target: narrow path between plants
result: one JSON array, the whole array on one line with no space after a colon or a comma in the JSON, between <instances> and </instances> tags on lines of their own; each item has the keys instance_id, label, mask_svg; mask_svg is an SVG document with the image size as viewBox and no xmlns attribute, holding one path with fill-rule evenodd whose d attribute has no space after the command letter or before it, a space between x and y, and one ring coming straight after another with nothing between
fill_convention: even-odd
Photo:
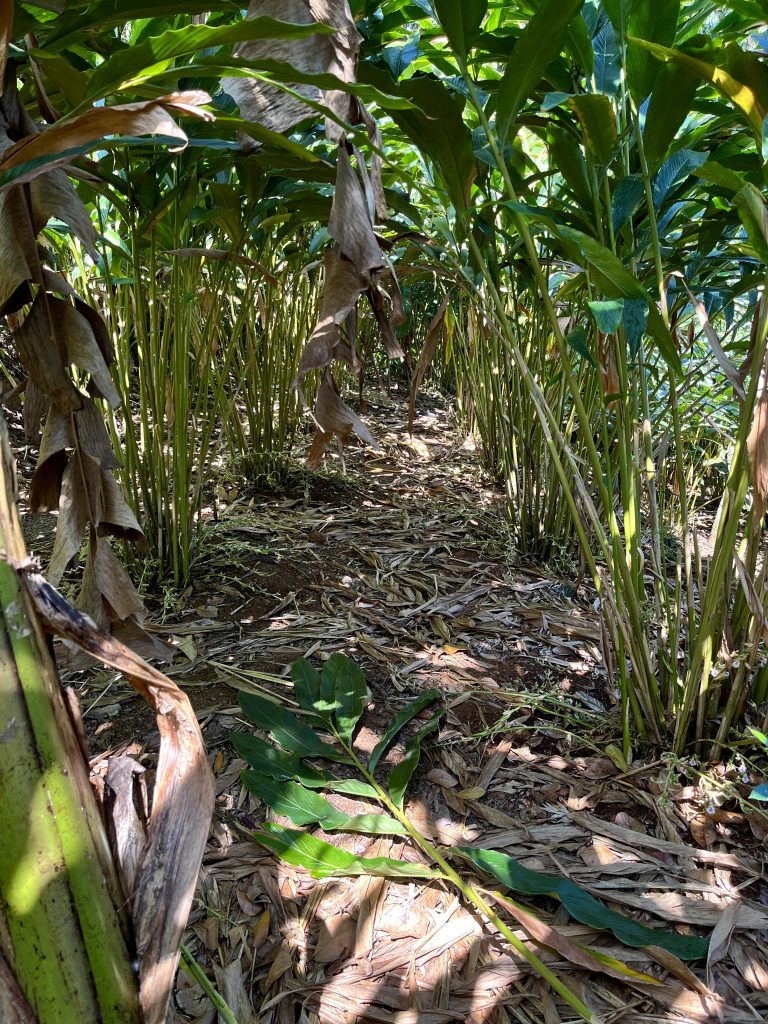
<instances>
[{"instance_id":1,"label":"narrow path between plants","mask_svg":"<svg viewBox=\"0 0 768 1024\"><path fill-rule=\"evenodd\" d=\"M443 886L366 877L316 882L304 871L279 862L247 835L266 811L239 781L243 766L228 741L233 731L247 727L237 703L238 691L268 694L293 707L289 667L301 655L319 663L339 649L363 665L373 696L356 743L371 750L394 713L428 687L441 690L448 710L437 738L427 741L407 814L428 837L446 847L470 841L509 854L528 867L566 877L652 927L707 936L718 927L708 995L703 964L686 966L660 951L631 949L572 920L557 902L538 897L534 910L566 939L660 978L655 990L587 972L563 948L542 958L577 987L593 1011L626 1021L761 1019L768 1005L765 942L768 937L768 891L763 872L768 816L712 810L691 766L647 759L624 764L614 698L601 667L599 619L588 592L572 578L559 579L515 563L507 542L503 497L483 479L476 451L456 433L443 403L424 399L411 439L403 400L377 398L367 413L383 451L352 449L318 476L294 469L257 496L241 480L219 485L216 518L198 551L194 583L182 594L165 594L165 622L156 630L179 649L169 672L190 694L202 724L217 782L217 809L187 940L193 956L242 1023L371 1019L416 1022L558 1020L552 997L524 961L495 939ZM156 748L152 717L113 673L70 673L79 685L98 772L110 753L130 747L151 768ZM399 839L325 836L356 855L415 857ZM204 990L180 971L177 1007L200 1024L216 1020ZM368 809L363 800L330 796L340 810L355 814ZM388 753L393 763L404 755L402 743Z\"/></svg>"}]
</instances>

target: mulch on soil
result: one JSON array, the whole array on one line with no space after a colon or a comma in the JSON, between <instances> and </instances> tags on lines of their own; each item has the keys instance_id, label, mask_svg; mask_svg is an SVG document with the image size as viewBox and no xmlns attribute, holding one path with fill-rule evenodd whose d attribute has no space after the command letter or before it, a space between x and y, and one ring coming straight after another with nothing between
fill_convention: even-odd
<instances>
[{"instance_id":1,"label":"mulch on soil","mask_svg":"<svg viewBox=\"0 0 768 1024\"><path fill-rule=\"evenodd\" d=\"M269 495L235 488L203 534L192 585L181 594L165 595L165 618L154 630L178 652L167 672L188 692L201 722L216 780L217 806L186 941L195 958L242 1024L371 1020L407 1024L441 1024L448 1021L553 1022L574 1017L495 931L478 920L442 882L400 883L373 877L315 880L251 840L248 831L270 813L240 782L243 765L228 742L232 731L249 727L236 701L239 691L267 694L294 708L289 665L303 655L318 664L337 650L358 660L374 694L358 735L360 749L372 749L393 713L428 687L440 690L447 710L439 735L427 743L407 808L411 820L438 844L473 843L510 854L528 867L568 877L613 907L655 927L712 936L708 963L685 966L659 949L630 949L573 921L555 900L539 899L531 910L568 939L660 979L655 989L588 972L559 952L533 947L603 1021L764 1021L768 1012L768 885L765 879L766 815L742 810L737 801L714 808L699 766L654 760L639 749L626 765L615 743L620 733L616 697L602 667L600 621L587 588L514 562L508 547L503 498L482 476L473 447L457 434L442 403L424 400L411 439L402 400L380 398L367 414L384 452L353 449L314 478L298 471ZM79 690L98 772L112 752L130 747L151 770L156 751L153 718L114 672L62 669ZM180 970L175 1001L183 1019L212 1024L218 1017L202 988ZM327 839L361 856L410 856L398 839L338 836ZM364 802L345 798L344 811L365 810Z\"/></svg>"}]
</instances>

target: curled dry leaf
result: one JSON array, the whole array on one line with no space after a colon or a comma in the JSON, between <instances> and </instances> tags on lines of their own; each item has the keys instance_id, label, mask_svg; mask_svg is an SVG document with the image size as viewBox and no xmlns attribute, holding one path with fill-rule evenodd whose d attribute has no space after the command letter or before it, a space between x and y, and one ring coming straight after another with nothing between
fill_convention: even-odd
<instances>
[{"instance_id":1,"label":"curled dry leaf","mask_svg":"<svg viewBox=\"0 0 768 1024\"><path fill-rule=\"evenodd\" d=\"M385 312L385 301L374 275L388 264L373 228L374 220L386 217L386 205L381 177L381 157L374 152L370 174L361 153L354 148L356 167L350 159L343 127L327 116L325 127L328 138L338 144L336 188L327 229L337 245L325 256L325 287L320 316L302 355L294 386L300 387L301 378L311 370L325 370L314 412L318 427L306 462L310 469L320 468L325 450L335 435L342 444L353 430L368 443L376 444L360 419L344 403L327 368L339 359L358 371L362 367L355 348L355 310L359 295L367 291L389 358L404 357L391 324L404 322L402 298L393 273L392 323ZM332 34L318 33L305 39L246 41L234 51L241 58L257 61L267 58L287 62L304 74L331 73L345 83L355 82L360 37L346 0L252 0L246 17L272 16L292 23L332 26ZM305 83L292 85L290 92L262 80L225 76L221 85L238 103L243 116L273 131L286 131L315 113L310 103L323 103L340 121L363 122L375 149L381 142L376 121L355 98L340 90L323 90Z\"/></svg>"},{"instance_id":2,"label":"curled dry leaf","mask_svg":"<svg viewBox=\"0 0 768 1024\"><path fill-rule=\"evenodd\" d=\"M0 160L0 174L5 174L32 162L37 165L26 168L0 189L31 180L71 160L73 150L81 149L109 136L120 135L162 135L178 139L180 144L174 151L182 149L187 145L187 136L171 115L170 111L185 114L212 121L214 115L200 108L211 100L207 93L200 91L189 91L169 94L153 100L115 106L93 108L76 117L61 121L40 133L28 135L7 149Z\"/></svg>"},{"instance_id":3,"label":"curled dry leaf","mask_svg":"<svg viewBox=\"0 0 768 1024\"><path fill-rule=\"evenodd\" d=\"M123 674L154 709L160 736L160 748L150 821L140 857L136 848L141 842L139 819L123 819L124 837L122 858L129 887L140 972L140 998L146 1024L163 1024L179 957L179 944L191 905L212 814L214 796L213 779L197 719L186 695L170 680L113 637L97 629L93 621L71 606L32 565L18 569L20 576L45 629L75 644L93 657Z\"/></svg>"},{"instance_id":4,"label":"curled dry leaf","mask_svg":"<svg viewBox=\"0 0 768 1024\"><path fill-rule=\"evenodd\" d=\"M311 74L331 73L348 84L355 81L358 48L362 38L357 31L345 0L252 0L246 17L250 19L267 16L296 24L319 24L333 26L334 32L330 35L319 33L302 40L274 39L247 41L234 48L235 55L246 60L270 59L288 62L300 72ZM224 77L221 87L237 101L243 117L258 122L274 132L285 132L301 121L316 114L301 97L324 104L343 120L349 120L354 101L349 95L338 90L326 91L309 84L293 84L291 94L264 81L235 77ZM331 120L326 127L329 137L336 142L338 129Z\"/></svg>"}]
</instances>

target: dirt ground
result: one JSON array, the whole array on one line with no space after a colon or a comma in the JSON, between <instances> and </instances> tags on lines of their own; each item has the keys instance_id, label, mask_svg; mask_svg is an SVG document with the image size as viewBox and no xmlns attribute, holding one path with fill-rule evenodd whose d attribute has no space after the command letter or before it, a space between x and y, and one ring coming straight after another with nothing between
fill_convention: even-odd
<instances>
[{"instance_id":1,"label":"dirt ground","mask_svg":"<svg viewBox=\"0 0 768 1024\"><path fill-rule=\"evenodd\" d=\"M407 433L404 401L395 394L376 397L367 414L382 451L353 447L312 477L298 467L268 488L230 481L201 537L192 582L184 591L149 594L150 629L173 648L173 660L163 668L189 695L200 721L216 780L217 808L185 942L241 1024L370 1020L425 1024L453 1021L550 1022L575 1019L515 951L474 917L444 882L402 882L369 877L320 881L277 859L249 835L270 812L243 784L231 732L252 729L237 703L240 693L265 693L291 706L290 665L302 655L317 665L339 650L362 665L373 696L356 740L360 750L372 750L392 714L429 687L440 691L446 711L439 734L426 744L407 807L410 820L445 849L468 842L510 854L525 866L567 877L623 912L656 928L707 936L720 929L711 962L685 965L662 950L630 948L571 919L560 903L543 896L530 902L535 913L577 946L586 945L616 963L653 976L657 984L619 981L615 973L590 974L559 947L537 951L604 1021L755 1021L768 1014L768 885L765 880L766 815L745 811L736 799L714 806L700 766L655 757L640 745L627 765L620 752L617 696L602 667L600 622L588 587L554 577L514 559L501 494L482 474L474 446L457 432L444 402L423 398L412 436ZM129 750L152 772L158 739L152 714L118 674L79 662L60 648L61 675L78 690L96 770L113 753ZM204 989L181 970L175 1002L181 1019L213 1024L217 1016ZM358 854L414 857L400 840L343 836L332 840ZM26 518L29 547L44 554L54 518ZM402 743L388 753L390 764L403 757Z\"/></svg>"}]
</instances>

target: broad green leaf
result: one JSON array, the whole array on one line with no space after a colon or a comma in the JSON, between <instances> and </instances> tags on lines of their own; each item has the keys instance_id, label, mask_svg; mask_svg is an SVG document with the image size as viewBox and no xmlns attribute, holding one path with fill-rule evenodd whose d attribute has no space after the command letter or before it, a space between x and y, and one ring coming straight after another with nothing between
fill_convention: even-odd
<instances>
[{"instance_id":1,"label":"broad green leaf","mask_svg":"<svg viewBox=\"0 0 768 1024\"><path fill-rule=\"evenodd\" d=\"M517 892L527 895L545 895L559 898L574 919L597 930L609 930L622 942L630 947L659 946L686 961L707 957L708 942L698 937L681 935L649 928L610 909L574 883L564 878L528 869L509 856L500 852L476 848L461 847L457 850L468 857L474 864Z\"/></svg>"},{"instance_id":2,"label":"broad green leaf","mask_svg":"<svg viewBox=\"0 0 768 1024\"><path fill-rule=\"evenodd\" d=\"M371 773L375 771L380 759L394 740L403 727L422 710L428 705L441 698L441 692L434 690L430 690L425 692L398 712L382 738L371 753L368 764L368 768Z\"/></svg>"},{"instance_id":3,"label":"broad green leaf","mask_svg":"<svg viewBox=\"0 0 768 1024\"><path fill-rule=\"evenodd\" d=\"M588 147L600 163L606 165L610 162L617 143L617 135L615 117L612 104L608 96L596 94L583 94L571 97L568 101L568 105L577 115Z\"/></svg>"},{"instance_id":4,"label":"broad green leaf","mask_svg":"<svg viewBox=\"0 0 768 1024\"><path fill-rule=\"evenodd\" d=\"M590 77L595 69L595 54L586 24L582 16L578 15L568 25L566 45L583 74Z\"/></svg>"},{"instance_id":5,"label":"broad green leaf","mask_svg":"<svg viewBox=\"0 0 768 1024\"><path fill-rule=\"evenodd\" d=\"M279 781L251 770L246 770L243 774L243 778L249 790L278 814L288 817L295 825L319 824L327 830L336 828L347 816L337 811L330 803L317 793L291 781Z\"/></svg>"},{"instance_id":6,"label":"broad green leaf","mask_svg":"<svg viewBox=\"0 0 768 1024\"><path fill-rule=\"evenodd\" d=\"M644 335L647 330L649 311L648 303L644 300L634 299L626 299L624 303L624 312L623 316L625 333L630 354L633 358L637 355Z\"/></svg>"},{"instance_id":7,"label":"broad green leaf","mask_svg":"<svg viewBox=\"0 0 768 1024\"><path fill-rule=\"evenodd\" d=\"M370 694L362 671L353 659L338 652L333 654L323 666L321 673L321 687L323 695L333 691L335 706L334 717L339 735L347 744L351 744L353 732L370 699Z\"/></svg>"},{"instance_id":8,"label":"broad green leaf","mask_svg":"<svg viewBox=\"0 0 768 1024\"><path fill-rule=\"evenodd\" d=\"M693 171L696 176L733 191L737 192L749 183L744 175L713 160L708 160Z\"/></svg>"},{"instance_id":9,"label":"broad green leaf","mask_svg":"<svg viewBox=\"0 0 768 1024\"><path fill-rule=\"evenodd\" d=\"M739 216L746 230L749 241L756 254L763 264L768 265L768 209L758 189L749 182L734 197L734 202L738 210Z\"/></svg>"},{"instance_id":10,"label":"broad green leaf","mask_svg":"<svg viewBox=\"0 0 768 1024\"><path fill-rule=\"evenodd\" d=\"M294 685L294 692L296 699L301 707L308 712L315 712L327 718L334 707L320 706L321 680L320 673L303 657L294 662L291 668L291 673Z\"/></svg>"},{"instance_id":11,"label":"broad green leaf","mask_svg":"<svg viewBox=\"0 0 768 1024\"><path fill-rule=\"evenodd\" d=\"M644 298L648 302L648 295L644 287L637 279L623 264L620 259L605 246L585 233L564 225L558 225L555 229L555 233L574 245L581 256L581 263L585 259L596 279L605 295L611 298Z\"/></svg>"},{"instance_id":12,"label":"broad green leaf","mask_svg":"<svg viewBox=\"0 0 768 1024\"><path fill-rule=\"evenodd\" d=\"M389 778L389 791L391 799L398 807L402 808L403 800L407 786L419 762L421 753L421 744L426 737L438 729L441 717L446 713L444 709L437 712L423 727L410 737L406 744L404 759L392 769Z\"/></svg>"},{"instance_id":13,"label":"broad green leaf","mask_svg":"<svg viewBox=\"0 0 768 1024\"><path fill-rule=\"evenodd\" d=\"M592 314L599 331L605 334L612 334L617 331L622 322L624 306L624 299L615 299L602 301L589 301L587 304Z\"/></svg>"},{"instance_id":14,"label":"broad green leaf","mask_svg":"<svg viewBox=\"0 0 768 1024\"><path fill-rule=\"evenodd\" d=\"M459 3L454 0L433 0L435 11L439 21L446 34L453 49L460 57L465 58L486 14L488 5L487 0L463 0Z\"/></svg>"},{"instance_id":15,"label":"broad green leaf","mask_svg":"<svg viewBox=\"0 0 768 1024\"><path fill-rule=\"evenodd\" d=\"M384 857L361 858L305 833L289 829L270 822L265 824L265 831L252 833L253 838L276 853L286 862L306 869L316 878L368 875L403 879L412 878L442 878L442 872L422 864L413 864L397 859Z\"/></svg>"},{"instance_id":16,"label":"broad green leaf","mask_svg":"<svg viewBox=\"0 0 768 1024\"><path fill-rule=\"evenodd\" d=\"M719 91L741 109L746 116L747 122L754 132L757 139L761 143L763 115L756 95L752 88L736 79L724 69L679 50L660 45L638 38L633 38L632 42L638 47L645 49L660 61L674 61L701 78L712 83Z\"/></svg>"},{"instance_id":17,"label":"broad green leaf","mask_svg":"<svg viewBox=\"0 0 768 1024\"><path fill-rule=\"evenodd\" d=\"M576 138L561 129L550 126L547 138L553 163L581 206L585 209L592 210L592 196L585 158Z\"/></svg>"},{"instance_id":18,"label":"broad green leaf","mask_svg":"<svg viewBox=\"0 0 768 1024\"><path fill-rule=\"evenodd\" d=\"M76 45L82 42L84 32L98 27L121 26L134 19L173 17L180 13L180 3L176 0L104 0L93 3L81 4L67 4L69 11L56 17L53 34L47 38L45 44L47 49L59 51L66 45ZM189 0L183 4L183 12L188 15L224 11L233 16L241 15L243 5L235 0Z\"/></svg>"},{"instance_id":19,"label":"broad green leaf","mask_svg":"<svg viewBox=\"0 0 768 1024\"><path fill-rule=\"evenodd\" d=\"M570 22L580 11L584 0L543 0L516 41L508 60L498 91L496 129L499 137L502 141L509 132L511 126L542 77L547 67L559 54Z\"/></svg>"},{"instance_id":20,"label":"broad green leaf","mask_svg":"<svg viewBox=\"0 0 768 1024\"><path fill-rule=\"evenodd\" d=\"M85 102L92 102L150 77L154 71L165 69L172 60L212 47L230 45L241 41L270 38L284 38L303 39L316 34L330 34L334 30L329 26L316 24L299 25L282 22L270 17L260 17L222 26L190 25L180 29L171 29L138 45L119 50L100 65L91 76L85 96Z\"/></svg>"},{"instance_id":21,"label":"broad green leaf","mask_svg":"<svg viewBox=\"0 0 768 1024\"><path fill-rule=\"evenodd\" d=\"M420 75L395 83L387 71L363 60L358 71L359 80L371 83L387 94L403 95L415 105L414 109L390 111L391 117L416 147L430 159L438 170L452 203L457 210L465 210L468 206L470 187L477 172L477 163L474 155L471 131L464 121L462 115L463 106L438 77Z\"/></svg>"},{"instance_id":22,"label":"broad green leaf","mask_svg":"<svg viewBox=\"0 0 768 1024\"><path fill-rule=\"evenodd\" d=\"M700 153L690 149L681 149L673 153L662 165L653 183L653 197L654 205L657 210L661 207L665 198L676 183L686 178L706 161L706 154Z\"/></svg>"},{"instance_id":23,"label":"broad green leaf","mask_svg":"<svg viewBox=\"0 0 768 1024\"><path fill-rule=\"evenodd\" d=\"M593 88L596 93L604 93L610 96L615 96L618 92L622 77L621 56L620 47L614 30L609 21L605 21L595 36L592 41L594 56Z\"/></svg>"},{"instance_id":24,"label":"broad green leaf","mask_svg":"<svg viewBox=\"0 0 768 1024\"><path fill-rule=\"evenodd\" d=\"M614 189L612 200L612 223L614 234L618 234L619 231L638 209L643 199L645 192L644 182L641 176L637 174L630 174L621 179Z\"/></svg>"},{"instance_id":25,"label":"broad green leaf","mask_svg":"<svg viewBox=\"0 0 768 1024\"><path fill-rule=\"evenodd\" d=\"M643 129L643 143L648 164L652 169L658 166L690 111L699 82L699 77L683 66L673 63L662 64L655 82L646 113Z\"/></svg>"},{"instance_id":26,"label":"broad green leaf","mask_svg":"<svg viewBox=\"0 0 768 1024\"><path fill-rule=\"evenodd\" d=\"M302 769L301 759L297 756L279 748L252 734L248 733L237 732L232 734L230 739L236 751L253 768L260 773L269 775L280 782L295 778Z\"/></svg>"},{"instance_id":27,"label":"broad green leaf","mask_svg":"<svg viewBox=\"0 0 768 1024\"><path fill-rule=\"evenodd\" d=\"M680 7L680 0L643 0L632 4L629 17L628 34L629 43L626 58L626 72L629 89L638 108L652 91L660 66L650 58L649 53L636 45L641 40L668 46L674 43Z\"/></svg>"},{"instance_id":28,"label":"broad green leaf","mask_svg":"<svg viewBox=\"0 0 768 1024\"><path fill-rule=\"evenodd\" d=\"M768 783L763 783L753 788L749 796L750 799L761 801L768 801Z\"/></svg>"},{"instance_id":29,"label":"broad green leaf","mask_svg":"<svg viewBox=\"0 0 768 1024\"><path fill-rule=\"evenodd\" d=\"M312 729L280 705L255 694L241 693L239 699L244 712L249 719L259 728L269 732L283 748L301 756L320 757L339 762L350 763L350 758L319 738Z\"/></svg>"},{"instance_id":30,"label":"broad green leaf","mask_svg":"<svg viewBox=\"0 0 768 1024\"><path fill-rule=\"evenodd\" d=\"M603 0L602 5L617 35L623 39L628 30L629 18L630 10L632 6L632 0Z\"/></svg>"},{"instance_id":31,"label":"broad green leaf","mask_svg":"<svg viewBox=\"0 0 768 1024\"><path fill-rule=\"evenodd\" d=\"M678 375L682 375L682 366L679 353L674 339L657 306L653 301L648 306L647 330L656 343L661 354L668 366L672 368Z\"/></svg>"},{"instance_id":32,"label":"broad green leaf","mask_svg":"<svg viewBox=\"0 0 768 1024\"><path fill-rule=\"evenodd\" d=\"M387 46L382 49L381 54L395 80L399 79L407 69L416 59L419 55L420 47L420 38L418 34L413 36L402 45L398 46Z\"/></svg>"},{"instance_id":33,"label":"broad green leaf","mask_svg":"<svg viewBox=\"0 0 768 1024\"><path fill-rule=\"evenodd\" d=\"M375 813L350 816L338 810L327 800L316 792L291 781L279 782L275 779L247 769L243 774L243 779L248 789L264 802L276 813L287 817L298 826L318 824L326 831L366 832L379 835L403 835L407 831L401 823L388 815Z\"/></svg>"},{"instance_id":34,"label":"broad green leaf","mask_svg":"<svg viewBox=\"0 0 768 1024\"><path fill-rule=\"evenodd\" d=\"M239 755L245 759L252 768L262 775L267 775L279 781L294 780L311 789L320 789L376 800L378 796L377 792L370 784L358 779L337 779L328 773L304 764L299 756L287 752L256 736L246 733L234 733L231 737L231 741Z\"/></svg>"},{"instance_id":35,"label":"broad green leaf","mask_svg":"<svg viewBox=\"0 0 768 1024\"><path fill-rule=\"evenodd\" d=\"M594 367L596 365L587 343L587 334L583 327L576 327L565 335L565 341L570 347L585 359Z\"/></svg>"},{"instance_id":36,"label":"broad green leaf","mask_svg":"<svg viewBox=\"0 0 768 1024\"><path fill-rule=\"evenodd\" d=\"M215 57L202 57L180 68L173 68L151 74L152 81L167 76L179 77L180 72L189 77L263 77L280 85L286 82L314 85L323 90L336 90L352 93L367 103L376 103L383 109L409 109L414 105L405 97L387 94L371 85L355 82L346 82L329 72L304 72L288 62L267 58L238 58L225 53Z\"/></svg>"}]
</instances>

